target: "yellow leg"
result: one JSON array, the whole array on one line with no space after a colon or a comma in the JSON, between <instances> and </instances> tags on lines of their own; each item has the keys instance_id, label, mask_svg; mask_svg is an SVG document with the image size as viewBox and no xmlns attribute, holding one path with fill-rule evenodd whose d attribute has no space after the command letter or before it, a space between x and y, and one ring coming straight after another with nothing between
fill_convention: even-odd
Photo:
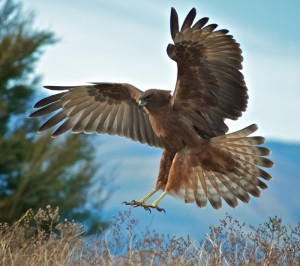
<instances>
[{"instance_id":1,"label":"yellow leg","mask_svg":"<svg viewBox=\"0 0 300 266\"><path fill-rule=\"evenodd\" d=\"M145 201L146 201L159 190L157 189L155 189L153 190L144 197L138 201L141 203L145 203Z\"/></svg>"},{"instance_id":2,"label":"yellow leg","mask_svg":"<svg viewBox=\"0 0 300 266\"><path fill-rule=\"evenodd\" d=\"M151 213L151 209L149 208L153 208L161 212L162 211L166 212L165 211L163 208L158 207L158 203L169 193L166 190L153 202L150 204L146 204L145 201L147 200L154 194L159 190L155 189L154 189L144 197L141 200L137 201L134 200L130 202L122 202L127 205L131 205L133 207L137 207L141 206L142 207L146 210L150 211Z\"/></svg>"},{"instance_id":3,"label":"yellow leg","mask_svg":"<svg viewBox=\"0 0 300 266\"><path fill-rule=\"evenodd\" d=\"M150 205L155 206L159 205L158 204L168 193L165 189L164 192Z\"/></svg>"}]
</instances>

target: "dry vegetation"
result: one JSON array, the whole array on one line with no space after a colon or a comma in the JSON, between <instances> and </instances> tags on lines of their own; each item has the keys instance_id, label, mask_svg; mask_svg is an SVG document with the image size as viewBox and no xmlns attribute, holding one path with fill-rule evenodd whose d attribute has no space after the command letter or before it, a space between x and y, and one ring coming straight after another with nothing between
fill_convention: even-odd
<instances>
[{"instance_id":1,"label":"dry vegetation","mask_svg":"<svg viewBox=\"0 0 300 266\"><path fill-rule=\"evenodd\" d=\"M84 237L83 225L68 221L59 221L58 209L53 209L49 206L44 210L40 210L35 214L30 210L17 222L12 225L1 223L0 228L0 265L7 265L135 265L300 265L300 224L293 226L285 226L279 217L270 218L265 224L255 228L241 223L228 216L223 219L218 227L211 227L209 232L201 241L196 242L191 239L174 236L165 236L149 230L140 231L136 220L132 218L130 211L125 211L114 218L111 227L96 237Z\"/></svg>"}]
</instances>

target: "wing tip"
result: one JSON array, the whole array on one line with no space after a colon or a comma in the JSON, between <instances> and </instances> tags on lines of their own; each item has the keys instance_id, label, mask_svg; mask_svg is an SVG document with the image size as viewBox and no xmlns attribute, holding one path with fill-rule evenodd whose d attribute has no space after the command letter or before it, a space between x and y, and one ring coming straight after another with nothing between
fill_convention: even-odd
<instances>
[{"instance_id":1,"label":"wing tip","mask_svg":"<svg viewBox=\"0 0 300 266\"><path fill-rule=\"evenodd\" d=\"M193 7L189 12L188 15L189 16L195 17L197 13L196 8Z\"/></svg>"},{"instance_id":2,"label":"wing tip","mask_svg":"<svg viewBox=\"0 0 300 266\"><path fill-rule=\"evenodd\" d=\"M44 104L43 103L45 98L42 99L35 103L33 107L36 108L40 108L44 106ZM31 114L32 116L35 112Z\"/></svg>"},{"instance_id":3,"label":"wing tip","mask_svg":"<svg viewBox=\"0 0 300 266\"><path fill-rule=\"evenodd\" d=\"M29 120L30 119L37 117L33 114L36 112L34 112L28 115Z\"/></svg>"},{"instance_id":4,"label":"wing tip","mask_svg":"<svg viewBox=\"0 0 300 266\"><path fill-rule=\"evenodd\" d=\"M48 85L44 85L43 88L50 90L59 91L61 91L66 90L64 91L71 89L69 88L77 87L75 86L64 86Z\"/></svg>"},{"instance_id":5,"label":"wing tip","mask_svg":"<svg viewBox=\"0 0 300 266\"><path fill-rule=\"evenodd\" d=\"M174 42L176 36L179 31L178 16L176 9L173 6L171 9L170 24L170 26L171 36Z\"/></svg>"},{"instance_id":6,"label":"wing tip","mask_svg":"<svg viewBox=\"0 0 300 266\"><path fill-rule=\"evenodd\" d=\"M254 123L248 126L249 131L252 131L252 133L258 130L258 127L256 123Z\"/></svg>"},{"instance_id":7,"label":"wing tip","mask_svg":"<svg viewBox=\"0 0 300 266\"><path fill-rule=\"evenodd\" d=\"M187 15L181 27L180 33L181 32L185 31L185 30L190 28L193 23L196 16L196 9L194 8L192 8Z\"/></svg>"},{"instance_id":8,"label":"wing tip","mask_svg":"<svg viewBox=\"0 0 300 266\"><path fill-rule=\"evenodd\" d=\"M187 16L188 17L193 17L193 20L196 15L198 13L196 12L196 8L193 7L189 12Z\"/></svg>"}]
</instances>

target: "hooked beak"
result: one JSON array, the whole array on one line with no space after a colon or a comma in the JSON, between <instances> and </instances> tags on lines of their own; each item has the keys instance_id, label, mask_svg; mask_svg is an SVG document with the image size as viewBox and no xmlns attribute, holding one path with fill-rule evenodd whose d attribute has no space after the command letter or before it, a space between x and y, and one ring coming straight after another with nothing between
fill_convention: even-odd
<instances>
[{"instance_id":1,"label":"hooked beak","mask_svg":"<svg viewBox=\"0 0 300 266\"><path fill-rule=\"evenodd\" d=\"M138 108L141 109L146 106L147 102L144 100L139 100L138 104Z\"/></svg>"}]
</instances>

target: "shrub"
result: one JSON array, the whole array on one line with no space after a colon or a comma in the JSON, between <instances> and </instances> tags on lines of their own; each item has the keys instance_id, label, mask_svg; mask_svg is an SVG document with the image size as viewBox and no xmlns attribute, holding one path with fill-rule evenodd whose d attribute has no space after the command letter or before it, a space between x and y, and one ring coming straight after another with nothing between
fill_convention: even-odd
<instances>
[{"instance_id":1,"label":"shrub","mask_svg":"<svg viewBox=\"0 0 300 266\"><path fill-rule=\"evenodd\" d=\"M85 237L83 226L73 221L60 221L58 208L52 208L48 206L45 210L41 209L36 213L29 209L13 226L5 223L0 224L0 264L5 265L144 265L300 265L300 224L293 226L284 225L279 217L270 218L264 225L260 225L256 228L252 226L248 227L228 215L220 221L220 226L212 227L203 239L197 242L188 237L183 237L164 235L152 230L147 229L143 230L139 228L138 223L132 216L130 209L119 213L113 220L110 228L93 236Z\"/></svg>"}]
</instances>

